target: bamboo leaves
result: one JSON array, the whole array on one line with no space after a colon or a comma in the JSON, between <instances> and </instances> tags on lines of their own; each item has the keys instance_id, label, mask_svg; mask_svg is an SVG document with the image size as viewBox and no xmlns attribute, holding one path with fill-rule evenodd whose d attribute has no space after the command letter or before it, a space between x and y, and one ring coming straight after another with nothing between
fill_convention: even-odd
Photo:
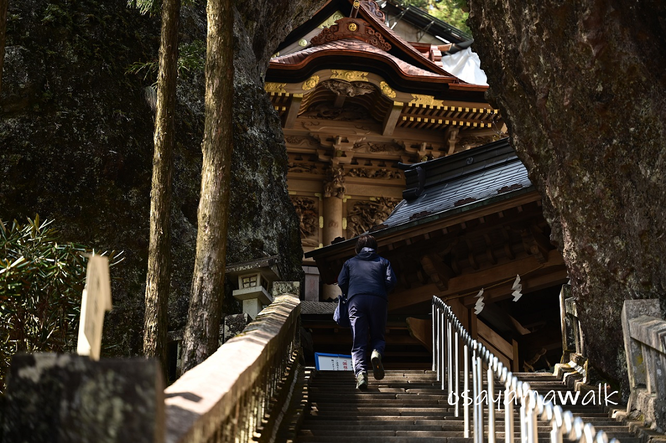
<instances>
[{"instance_id":1,"label":"bamboo leaves","mask_svg":"<svg viewBox=\"0 0 666 443\"><path fill-rule=\"evenodd\" d=\"M28 219L26 223L0 221L0 392L4 385L3 380L11 358L16 352L62 352L74 349L76 345L81 296L85 281L86 259L84 255L87 251L83 246L71 243L58 242L58 232L51 226L53 221L41 221L37 215L33 220ZM122 258L120 254L111 253L112 262L116 263Z\"/></svg>"}]
</instances>

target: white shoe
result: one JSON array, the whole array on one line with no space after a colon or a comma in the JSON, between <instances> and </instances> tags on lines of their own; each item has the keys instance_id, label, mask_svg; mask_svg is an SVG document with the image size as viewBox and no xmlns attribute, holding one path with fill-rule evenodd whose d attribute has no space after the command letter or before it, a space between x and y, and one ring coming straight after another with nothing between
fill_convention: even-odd
<instances>
[{"instance_id":1,"label":"white shoe","mask_svg":"<svg viewBox=\"0 0 666 443\"><path fill-rule=\"evenodd\" d=\"M377 350L373 350L371 357L371 362L373 370L373 374L375 379L380 380L384 378L385 374L384 368L381 360L382 358L381 354Z\"/></svg>"}]
</instances>

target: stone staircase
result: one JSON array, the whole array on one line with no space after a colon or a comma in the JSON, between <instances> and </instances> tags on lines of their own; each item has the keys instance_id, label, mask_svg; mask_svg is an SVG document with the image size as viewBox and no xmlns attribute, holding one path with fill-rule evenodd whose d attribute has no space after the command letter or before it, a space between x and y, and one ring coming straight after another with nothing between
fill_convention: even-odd
<instances>
[{"instance_id":1,"label":"stone staircase","mask_svg":"<svg viewBox=\"0 0 666 443\"><path fill-rule=\"evenodd\" d=\"M380 381L374 380L370 374L369 390L362 392L355 389L355 381L351 372L318 372L311 369L302 404L303 413L300 422L292 428L296 436L289 440L301 443L312 442L342 442L346 443L367 442L471 443L473 439L463 437L462 407L459 417L454 417L454 411L433 372L420 370L409 371L393 370L386 372L386 377ZM603 406L583 405L574 406L568 405L566 409L609 434L609 438L615 437L622 443L642 443L641 439L626 425L614 420ZM543 396L550 390L563 391L567 389L561 381L551 374L533 373L518 373L518 378L527 382ZM504 442L504 421L503 408L498 412L495 406L497 419L497 441ZM538 422L539 441L548 441L550 428L545 422ZM514 424L516 442L520 436L520 423L516 420ZM487 411L483 416L487 421Z\"/></svg>"}]
</instances>

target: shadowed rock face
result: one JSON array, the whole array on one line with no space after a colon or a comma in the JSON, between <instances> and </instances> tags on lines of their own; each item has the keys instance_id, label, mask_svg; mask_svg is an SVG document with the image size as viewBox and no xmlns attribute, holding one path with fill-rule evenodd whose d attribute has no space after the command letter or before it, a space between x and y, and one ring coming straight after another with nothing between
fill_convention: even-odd
<instances>
[{"instance_id":1,"label":"shadowed rock face","mask_svg":"<svg viewBox=\"0 0 666 443\"><path fill-rule=\"evenodd\" d=\"M141 15L135 10L126 8L127 0L85 0L74 2L27 0L9 4L7 44L0 108L0 218L22 220L38 213L42 219L55 219L64 241L75 241L98 250L114 249L125 251L126 260L112 271L114 310L106 317L104 345L114 345L113 354L132 354L140 352L150 203L153 115L143 92L155 79L125 73L132 63L156 60L159 43L159 18ZM298 223L286 189L287 158L279 122L263 89L263 77L271 53L294 27L306 20L322 1L271 1L246 0L237 2L235 21L235 87L233 189L227 263L256 259L268 255L281 255L283 279L300 279L301 250ZM170 330L182 327L186 319L195 248L200 179L203 122L203 72L179 78L172 222L173 274L169 313ZM182 8L181 41L206 40L205 1L195 7ZM227 313L234 309L232 297L225 307Z\"/></svg>"},{"instance_id":2,"label":"shadowed rock face","mask_svg":"<svg viewBox=\"0 0 666 443\"><path fill-rule=\"evenodd\" d=\"M513 144L543 196L547 218L553 229L552 241L557 243L564 256L583 320L587 356L596 367L626 388L626 365L622 348L620 317L623 300L637 298L660 298L664 309L666 288L666 221L664 215L666 199L666 4L658 1L630 2L603 0L518 2L512 1L472 0L470 24L475 38L475 49L479 54L490 85L489 99L499 107L510 126Z\"/></svg>"}]
</instances>

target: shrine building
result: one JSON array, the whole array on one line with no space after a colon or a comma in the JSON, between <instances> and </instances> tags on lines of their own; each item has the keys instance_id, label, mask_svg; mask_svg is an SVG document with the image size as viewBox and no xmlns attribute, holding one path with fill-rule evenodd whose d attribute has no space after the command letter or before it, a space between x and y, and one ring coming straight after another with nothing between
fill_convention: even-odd
<instances>
[{"instance_id":1,"label":"shrine building","mask_svg":"<svg viewBox=\"0 0 666 443\"><path fill-rule=\"evenodd\" d=\"M507 129L498 110L485 101L487 86L469 35L416 9L401 7L396 1L361 1L357 9L350 0L331 0L304 24L290 34L270 62L265 87L280 118L289 159L288 188L299 217L306 277L302 324L311 333L314 352L349 353L349 332L337 327L330 317L340 291L335 282L342 263L353 255L355 237L369 231L379 240L379 253L392 262L400 283L390 296L386 363L408 360L413 368L430 365L429 317L431 296L438 295L454 307L466 328L492 346L512 367L537 366L562 351L557 310L558 293L567 278L561 256L549 241L549 228L543 217L540 197L508 142ZM514 285L521 284L520 298L512 295Z\"/></svg>"}]
</instances>

